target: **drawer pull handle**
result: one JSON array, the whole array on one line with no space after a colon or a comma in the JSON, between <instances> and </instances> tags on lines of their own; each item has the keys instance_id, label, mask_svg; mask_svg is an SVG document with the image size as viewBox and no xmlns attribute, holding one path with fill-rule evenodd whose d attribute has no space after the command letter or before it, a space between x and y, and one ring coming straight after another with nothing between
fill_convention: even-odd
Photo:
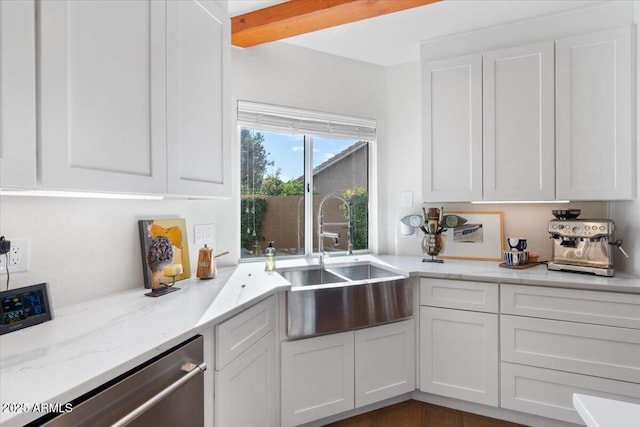
<instances>
[{"instance_id":1,"label":"drawer pull handle","mask_svg":"<svg viewBox=\"0 0 640 427\"><path fill-rule=\"evenodd\" d=\"M201 374L207 369L207 365L204 362L198 365L193 363L186 363L182 365L181 370L188 373L164 389L159 392L148 400L113 424L111 427L121 427L128 424L146 412L176 390L200 374Z\"/></svg>"}]
</instances>

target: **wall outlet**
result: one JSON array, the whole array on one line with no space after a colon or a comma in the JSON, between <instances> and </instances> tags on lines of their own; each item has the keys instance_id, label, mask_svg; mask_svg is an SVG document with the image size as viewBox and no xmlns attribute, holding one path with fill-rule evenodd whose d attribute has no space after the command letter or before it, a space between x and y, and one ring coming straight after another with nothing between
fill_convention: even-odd
<instances>
[{"instance_id":1,"label":"wall outlet","mask_svg":"<svg viewBox=\"0 0 640 427\"><path fill-rule=\"evenodd\" d=\"M210 223L211 224L199 224L195 225L195 230L194 234L195 238L195 245L201 245L208 244L211 248L214 243L215 229L214 224Z\"/></svg>"},{"instance_id":2,"label":"wall outlet","mask_svg":"<svg viewBox=\"0 0 640 427\"><path fill-rule=\"evenodd\" d=\"M8 238L11 242L10 253L0 255L0 274L7 274L7 254L8 256L8 271L11 273L24 272L28 271L29 265L29 239L24 238L20 239Z\"/></svg>"}]
</instances>

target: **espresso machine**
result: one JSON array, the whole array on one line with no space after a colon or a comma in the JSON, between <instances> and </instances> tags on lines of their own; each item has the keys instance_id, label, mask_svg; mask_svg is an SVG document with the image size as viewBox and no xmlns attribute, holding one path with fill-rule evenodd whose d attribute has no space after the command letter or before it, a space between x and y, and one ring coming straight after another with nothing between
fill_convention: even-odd
<instances>
[{"instance_id":1,"label":"espresso machine","mask_svg":"<svg viewBox=\"0 0 640 427\"><path fill-rule=\"evenodd\" d=\"M615 224L613 220L607 219L577 219L577 215L566 216L557 214L556 218L549 221L548 230L553 243L552 252L552 260L547 264L548 270L560 270L589 273L609 277L614 275L614 260L613 247L619 248L626 257L627 255L621 247L623 241L614 239Z\"/></svg>"}]
</instances>

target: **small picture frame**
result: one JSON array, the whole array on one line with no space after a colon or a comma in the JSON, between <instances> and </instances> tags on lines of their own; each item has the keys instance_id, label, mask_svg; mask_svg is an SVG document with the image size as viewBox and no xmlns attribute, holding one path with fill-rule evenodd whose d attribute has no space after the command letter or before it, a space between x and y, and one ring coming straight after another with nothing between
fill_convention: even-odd
<instances>
[{"instance_id":1,"label":"small picture frame","mask_svg":"<svg viewBox=\"0 0 640 427\"><path fill-rule=\"evenodd\" d=\"M144 287L153 290L165 288L174 282L191 277L189 251L185 220L180 218L170 219L147 219L138 221L144 280Z\"/></svg>"},{"instance_id":2,"label":"small picture frame","mask_svg":"<svg viewBox=\"0 0 640 427\"><path fill-rule=\"evenodd\" d=\"M456 212L447 212L447 214L455 214L467 220L462 226L448 229L443 233L444 241L444 250L440 253L439 258L448 259L478 260L485 261L502 261L504 246L503 211L458 211Z\"/></svg>"}]
</instances>

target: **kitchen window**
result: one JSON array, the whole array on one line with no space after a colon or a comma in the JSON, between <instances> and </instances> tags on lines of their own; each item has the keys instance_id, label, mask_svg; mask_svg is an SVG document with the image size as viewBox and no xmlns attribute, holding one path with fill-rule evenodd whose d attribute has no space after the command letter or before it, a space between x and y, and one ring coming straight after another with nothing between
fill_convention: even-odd
<instances>
[{"instance_id":1,"label":"kitchen window","mask_svg":"<svg viewBox=\"0 0 640 427\"><path fill-rule=\"evenodd\" d=\"M238 122L240 130L241 162L241 194L240 225L241 259L262 258L269 241L273 241L279 256L303 256L318 252L318 222L319 208L323 200L323 231L339 234L339 238L324 238L323 248L326 253L347 251L350 233L353 251L368 250L370 225L369 204L370 175L369 171L371 146L375 138L375 121L239 101L238 106Z\"/></svg>"}]
</instances>

